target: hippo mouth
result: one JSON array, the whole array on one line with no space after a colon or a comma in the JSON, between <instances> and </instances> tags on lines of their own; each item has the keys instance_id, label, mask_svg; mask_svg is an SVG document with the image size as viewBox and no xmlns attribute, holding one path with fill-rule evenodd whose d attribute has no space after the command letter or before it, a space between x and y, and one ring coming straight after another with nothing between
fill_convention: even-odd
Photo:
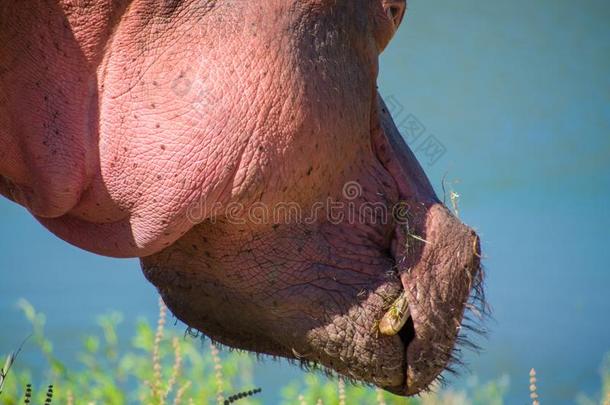
<instances>
[{"instance_id":1,"label":"hippo mouth","mask_svg":"<svg viewBox=\"0 0 610 405\"><path fill-rule=\"evenodd\" d=\"M425 226L425 232L415 233L413 228L402 227L403 238L395 238L396 244L403 246L403 252L396 261L396 271L400 281L400 287L397 297L384 307L384 312L377 325L380 335L387 337L397 336L402 344L403 356L403 377L399 385L382 385L384 389L399 395L414 395L425 390L447 369L451 370L452 363L459 363L459 343L470 345L462 333L465 312L471 308L476 316L483 312L475 309L482 301L481 284L483 275L480 267L479 240L474 231L462 226L442 205L435 205L429 209ZM410 256L405 255L405 250L410 250Z\"/></svg>"},{"instance_id":2,"label":"hippo mouth","mask_svg":"<svg viewBox=\"0 0 610 405\"><path fill-rule=\"evenodd\" d=\"M460 344L476 349L462 333L465 312L471 310L477 322L486 312L482 287L483 273L480 264L480 240L474 231L460 222L436 197L426 176L395 126L383 101L379 98L376 110L372 111L371 131L373 148L378 159L398 184L399 204L394 206L395 232L391 242L390 254L393 265L386 274L387 282L381 285L365 300L317 331L311 333L314 342L321 336L339 333L357 318L366 317L371 327L369 336L359 338L357 330L351 333L351 339L364 339L363 350L380 351L377 364L354 365L354 356L347 362L339 362L341 350L324 349L322 354L312 356L315 360L350 378L372 383L398 395L412 396L426 390L446 370L452 370L452 364L459 363ZM298 359L307 363L311 358L292 351ZM469 330L479 332L474 326L466 325Z\"/></svg>"},{"instance_id":3,"label":"hippo mouth","mask_svg":"<svg viewBox=\"0 0 610 405\"><path fill-rule=\"evenodd\" d=\"M240 227L223 219L202 222L164 251L142 258L143 273L157 287L165 302L175 315L192 328L227 346L293 359L307 368L320 366L351 379L373 384L399 395L414 395L428 388L454 360L463 326L464 313L481 290L483 274L480 268L479 240L475 232L463 224L438 200L422 170L393 123L380 97L371 114L371 143L375 157L389 175L386 180L394 182L392 221L386 228L387 239L376 237L373 230L347 224L277 224Z\"/></svg>"},{"instance_id":4,"label":"hippo mouth","mask_svg":"<svg viewBox=\"0 0 610 405\"><path fill-rule=\"evenodd\" d=\"M395 238L393 246L404 246L402 253L397 255L392 270L386 274L387 281L350 309L332 317L330 321L308 333L308 349L302 353L292 349L292 355L308 368L320 364L352 379L371 383L397 395L411 396L426 390L447 370L452 370L452 365L459 362L459 344L470 344L462 336L463 320L468 307L476 314L480 313L473 308L480 300L482 277L479 258L479 240L473 231L465 227L461 233L456 233L452 226L458 223L444 207L436 205L430 209L425 226L427 233L414 234L414 229L401 226L402 237ZM357 343L345 346L324 342L322 350L319 343L327 336L339 335L347 333L347 339ZM452 256L439 253L446 249ZM358 327L351 326L365 318ZM345 344L346 338L335 340ZM403 256L408 248L410 256Z\"/></svg>"}]
</instances>

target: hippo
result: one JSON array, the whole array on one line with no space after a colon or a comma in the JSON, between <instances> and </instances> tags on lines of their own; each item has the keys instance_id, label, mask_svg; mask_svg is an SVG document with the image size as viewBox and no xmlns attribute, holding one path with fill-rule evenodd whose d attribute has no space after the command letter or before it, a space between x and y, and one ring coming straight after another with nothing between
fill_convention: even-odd
<instances>
[{"instance_id":1,"label":"hippo","mask_svg":"<svg viewBox=\"0 0 610 405\"><path fill-rule=\"evenodd\" d=\"M406 0L36 0L0 4L0 194L26 208L45 228L70 244L103 256L140 259L143 272L175 316L191 328L227 346L292 360L408 397L427 389L455 361L467 310L482 290L479 237L445 207L396 127L377 89L378 60L406 14Z\"/></svg>"}]
</instances>

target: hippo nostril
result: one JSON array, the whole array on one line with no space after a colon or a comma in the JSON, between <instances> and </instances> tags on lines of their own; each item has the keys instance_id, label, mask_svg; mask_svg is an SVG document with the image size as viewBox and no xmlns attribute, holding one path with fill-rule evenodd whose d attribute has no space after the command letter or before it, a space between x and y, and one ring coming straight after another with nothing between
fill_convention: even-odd
<instances>
[{"instance_id":1,"label":"hippo nostril","mask_svg":"<svg viewBox=\"0 0 610 405\"><path fill-rule=\"evenodd\" d=\"M406 2L403 0L388 0L385 5L387 17L392 21L395 30L397 29L401 22L404 16L406 8Z\"/></svg>"},{"instance_id":2,"label":"hippo nostril","mask_svg":"<svg viewBox=\"0 0 610 405\"><path fill-rule=\"evenodd\" d=\"M8 178L4 176L0 176L0 194L4 195L11 200L17 203L22 205L27 206L27 201L25 197L25 194L22 189L16 184Z\"/></svg>"},{"instance_id":3,"label":"hippo nostril","mask_svg":"<svg viewBox=\"0 0 610 405\"><path fill-rule=\"evenodd\" d=\"M387 12L388 13L388 17L393 21L395 26L398 25L399 20L400 16L400 9L397 7L393 6L389 8Z\"/></svg>"}]
</instances>

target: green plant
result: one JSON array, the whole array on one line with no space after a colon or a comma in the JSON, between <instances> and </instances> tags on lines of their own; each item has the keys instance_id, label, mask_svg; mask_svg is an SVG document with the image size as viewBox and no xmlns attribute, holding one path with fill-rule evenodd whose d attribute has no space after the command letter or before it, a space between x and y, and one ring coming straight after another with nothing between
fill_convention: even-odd
<instances>
[{"instance_id":1,"label":"green plant","mask_svg":"<svg viewBox=\"0 0 610 405\"><path fill-rule=\"evenodd\" d=\"M365 387L330 380L315 374L308 374L303 381L294 382L282 390L283 398L282 405L303 404L311 405L319 403L326 405L359 404L398 405L501 405L508 388L508 381L506 377L484 384L477 384L473 389L460 391L441 390L437 384L431 391L418 397L408 398L399 397L378 389L372 389Z\"/></svg>"},{"instance_id":2,"label":"green plant","mask_svg":"<svg viewBox=\"0 0 610 405\"><path fill-rule=\"evenodd\" d=\"M1 395L3 389L4 383L8 374L8 373L14 362L15 357L16 356L12 353L7 356L5 363L5 365L0 370L0 393Z\"/></svg>"},{"instance_id":3,"label":"green plant","mask_svg":"<svg viewBox=\"0 0 610 405\"><path fill-rule=\"evenodd\" d=\"M116 327L122 322L121 314L114 313L98 318L100 334L87 336L83 340L82 349L77 355L79 365L70 369L54 355L52 343L44 335L45 317L39 313L27 301L20 301L19 305L34 329L32 339L45 359L47 368L41 379L54 384L53 401L62 404L115 405L131 403L153 405L216 404L217 400L218 382L233 402L245 405L260 404L253 395L259 392L252 384L253 358L236 352L226 353L216 364L211 353L176 331L165 331L165 306L161 304L159 321L154 331L145 320L138 321L135 334L129 345L120 345ZM0 398L0 405L19 405L28 391L31 404L43 404L47 398L46 393L33 390L31 384L34 379L30 370L22 368L17 362L4 382L5 388ZM221 378L219 382L215 377L218 364L221 368ZM238 394L236 387L253 387ZM232 403L227 399L219 404ZM120 348L127 346L126 350Z\"/></svg>"},{"instance_id":4,"label":"green plant","mask_svg":"<svg viewBox=\"0 0 610 405\"><path fill-rule=\"evenodd\" d=\"M537 387L536 385L537 381L536 372L534 368L532 368L529 375L530 375L530 387L529 385L530 393L530 397L532 401L532 405L540 405L538 398L539 398L537 391Z\"/></svg>"},{"instance_id":5,"label":"green plant","mask_svg":"<svg viewBox=\"0 0 610 405\"><path fill-rule=\"evenodd\" d=\"M44 335L45 316L36 311L30 303L21 300L19 306L33 327L32 340L46 361L45 374L37 379L54 384L45 391L32 389L33 372L14 360L17 352L10 356L2 371L0 405L22 405L26 399L32 404L51 404L51 400L58 404L117 405L137 403L149 405L179 405L228 404L251 405L260 404L256 397L260 390L253 385L254 356L236 352L222 353L212 341L207 349L196 340L186 338L175 330L165 330L167 310L161 301L158 322L154 329L144 319L137 322L134 336L127 346L118 340L117 327L122 321L121 314L113 313L98 318L99 333L84 337L81 351L77 355L78 365L70 368L55 356L52 343ZM474 377L464 390L457 391L433 387L432 392L413 398L398 397L381 390L350 384L342 379L335 381L315 373L308 373L302 381L296 381L284 387L268 387L281 390L283 405L357 405L361 404L396 405L503 405L509 384L508 377L480 384ZM602 366L602 390L599 400L578 396L579 405L610 405L610 354ZM537 393L536 381L530 382L530 393ZM247 387L238 392L235 387Z\"/></svg>"},{"instance_id":6,"label":"green plant","mask_svg":"<svg viewBox=\"0 0 610 405\"><path fill-rule=\"evenodd\" d=\"M52 404L53 396L53 385L49 385L47 388L46 394L46 398L44 404L46 405L50 405ZM27 384L24 396L25 397L24 402L25 404L29 404L33 401L31 400L32 396L32 388L31 384Z\"/></svg>"},{"instance_id":7,"label":"green plant","mask_svg":"<svg viewBox=\"0 0 610 405\"><path fill-rule=\"evenodd\" d=\"M20 353L25 343L29 338L29 335L21 344L17 350L9 354L7 357L3 367L0 370L0 394L2 394L4 383L9 372L17 357Z\"/></svg>"},{"instance_id":8,"label":"green plant","mask_svg":"<svg viewBox=\"0 0 610 405\"><path fill-rule=\"evenodd\" d=\"M610 352L605 357L600 368L601 386L601 390L598 397L591 397L581 394L577 397L577 403L580 405L610 405Z\"/></svg>"}]
</instances>

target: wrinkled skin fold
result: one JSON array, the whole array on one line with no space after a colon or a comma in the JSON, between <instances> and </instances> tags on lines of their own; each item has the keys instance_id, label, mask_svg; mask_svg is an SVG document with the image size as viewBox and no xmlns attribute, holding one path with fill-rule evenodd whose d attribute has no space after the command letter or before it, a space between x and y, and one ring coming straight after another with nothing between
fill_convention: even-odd
<instances>
[{"instance_id":1,"label":"wrinkled skin fold","mask_svg":"<svg viewBox=\"0 0 610 405\"><path fill-rule=\"evenodd\" d=\"M68 242L95 253L117 257L140 257L144 274L154 284L172 312L186 324L227 345L323 366L345 376L403 395L413 395L427 388L450 363L470 295L481 285L479 238L439 201L418 162L398 132L376 88L379 57L403 19L407 5L401 0L125 1L112 0L83 2L36 0L9 6L0 4L0 176L0 193L27 208L46 228Z\"/></svg>"}]
</instances>

